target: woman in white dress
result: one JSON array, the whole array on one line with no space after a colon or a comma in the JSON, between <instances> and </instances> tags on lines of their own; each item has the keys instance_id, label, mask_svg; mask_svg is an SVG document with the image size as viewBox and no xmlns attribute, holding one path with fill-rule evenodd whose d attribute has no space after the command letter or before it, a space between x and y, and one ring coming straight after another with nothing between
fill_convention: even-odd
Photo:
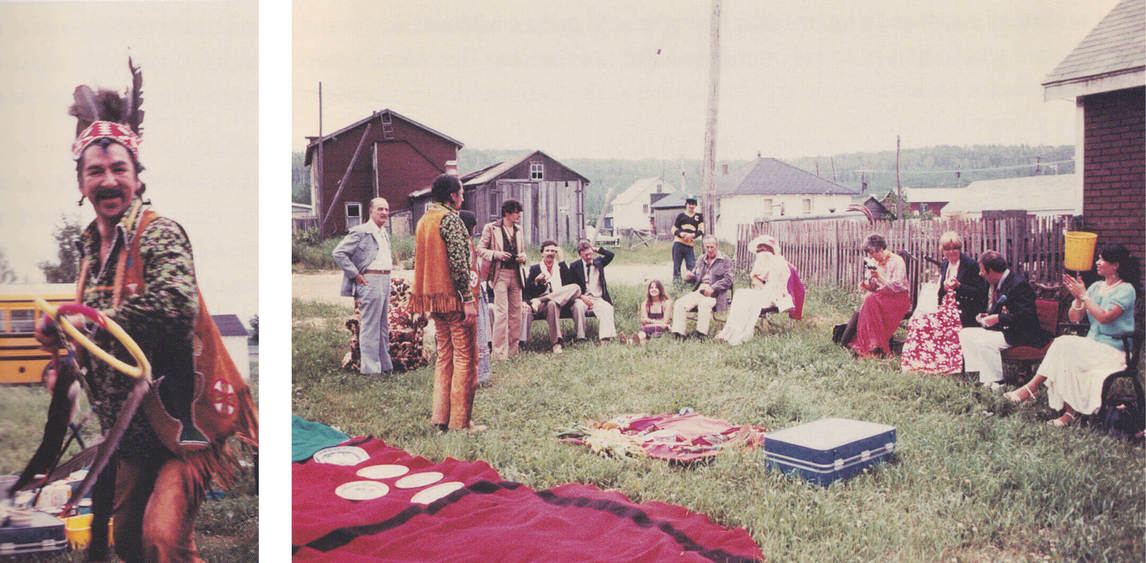
<instances>
[{"instance_id":1,"label":"woman in white dress","mask_svg":"<svg viewBox=\"0 0 1146 563\"><path fill-rule=\"evenodd\" d=\"M715 339L735 346L753 337L761 309L775 306L782 312L794 307L792 296L787 292L790 273L788 262L780 255L780 250L776 239L770 235L759 235L750 244L750 248L755 248L756 256L750 275L751 283L750 288L737 291L730 306L729 318Z\"/></svg>"},{"instance_id":2,"label":"woman in white dress","mask_svg":"<svg viewBox=\"0 0 1146 563\"><path fill-rule=\"evenodd\" d=\"M1075 298L1068 315L1072 322L1079 322L1085 314L1091 326L1086 337L1068 335L1055 338L1036 374L1026 385L1004 395L1013 402L1026 402L1033 399L1040 386L1045 383L1048 391L1048 405L1055 410L1063 409L1063 415L1048 422L1053 426L1064 427L1075 422L1080 414L1094 414L1101 407L1103 382L1109 374L1125 369L1125 350L1121 335L1134 332L1135 280L1139 280L1139 264L1121 244L1113 243L1101 247L1095 270L1103 279L1086 288L1082 280L1064 274L1063 283Z\"/></svg>"}]
</instances>

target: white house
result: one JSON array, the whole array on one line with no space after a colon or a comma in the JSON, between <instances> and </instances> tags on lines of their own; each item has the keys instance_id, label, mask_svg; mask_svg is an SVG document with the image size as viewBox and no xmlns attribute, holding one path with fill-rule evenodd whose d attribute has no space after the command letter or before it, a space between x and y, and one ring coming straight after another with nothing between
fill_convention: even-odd
<instances>
[{"instance_id":1,"label":"white house","mask_svg":"<svg viewBox=\"0 0 1146 563\"><path fill-rule=\"evenodd\" d=\"M651 205L655 203L653 194L671 194L677 191L675 187L667 182L661 177L639 179L614 198L611 206L614 229L649 229L652 213Z\"/></svg>"},{"instance_id":2,"label":"white house","mask_svg":"<svg viewBox=\"0 0 1146 563\"><path fill-rule=\"evenodd\" d=\"M225 348L241 374L244 381L250 381L250 358L248 344L248 331L237 315L231 314L211 315L211 316L220 332Z\"/></svg>"},{"instance_id":3,"label":"white house","mask_svg":"<svg viewBox=\"0 0 1146 563\"><path fill-rule=\"evenodd\" d=\"M987 211L1023 210L1031 214L1042 216L1069 215L1082 215L1082 197L1077 188L1079 181L1075 174L1063 174L976 181L961 189L944 189L944 194L949 200L940 213L944 217L958 216L976 217ZM904 193L908 201L924 201L931 194L938 195L936 189L915 189Z\"/></svg>"},{"instance_id":4,"label":"white house","mask_svg":"<svg viewBox=\"0 0 1146 563\"><path fill-rule=\"evenodd\" d=\"M720 239L731 241L735 239L738 225L754 222L759 219L825 216L844 212L858 191L835 183L773 158L760 157L740 169L719 178L717 182L716 226L715 233Z\"/></svg>"}]
</instances>

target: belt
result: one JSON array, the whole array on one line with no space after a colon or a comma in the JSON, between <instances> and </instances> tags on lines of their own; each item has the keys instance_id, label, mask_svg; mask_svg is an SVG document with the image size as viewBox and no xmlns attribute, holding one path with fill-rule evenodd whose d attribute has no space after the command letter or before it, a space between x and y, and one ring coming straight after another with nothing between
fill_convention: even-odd
<instances>
[{"instance_id":1,"label":"belt","mask_svg":"<svg viewBox=\"0 0 1146 563\"><path fill-rule=\"evenodd\" d=\"M372 270L368 269L363 272L363 274L376 274L387 275L391 273L391 271L389 270Z\"/></svg>"}]
</instances>

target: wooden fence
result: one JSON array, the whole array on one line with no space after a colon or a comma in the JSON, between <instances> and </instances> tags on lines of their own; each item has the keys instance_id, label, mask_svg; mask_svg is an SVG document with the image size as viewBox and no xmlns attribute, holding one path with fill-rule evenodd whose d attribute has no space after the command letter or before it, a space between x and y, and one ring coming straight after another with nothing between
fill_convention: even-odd
<instances>
[{"instance_id":1,"label":"wooden fence","mask_svg":"<svg viewBox=\"0 0 1146 563\"><path fill-rule=\"evenodd\" d=\"M750 270L754 255L748 244L757 234L768 233L778 240L783 256L795 266L805 284L847 287L855 287L864 277L862 247L868 235L875 233L885 236L891 251L907 251L913 258L908 265L909 278L912 282L914 295L919 282L938 276L938 266L925 259L942 260L938 241L942 233L954 230L964 241L964 252L975 258L986 250L999 250L1012 268L1016 268L1034 282L1058 283L1063 272L1064 233L1070 225L1070 217L1043 217L1028 216L999 219L954 219L908 220L906 226L880 220L874 225L853 220L803 221L764 221L738 226L736 265L739 270Z\"/></svg>"}]
</instances>

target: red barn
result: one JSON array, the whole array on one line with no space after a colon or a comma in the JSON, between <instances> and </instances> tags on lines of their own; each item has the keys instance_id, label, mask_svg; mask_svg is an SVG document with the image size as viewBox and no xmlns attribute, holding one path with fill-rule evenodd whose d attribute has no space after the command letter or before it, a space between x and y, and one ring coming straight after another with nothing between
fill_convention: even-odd
<instances>
[{"instance_id":1,"label":"red barn","mask_svg":"<svg viewBox=\"0 0 1146 563\"><path fill-rule=\"evenodd\" d=\"M391 228L399 233L411 230L409 203L409 194L429 186L435 177L448 171L456 171L457 152L464 146L461 142L389 109L384 109L323 137L308 137L304 163L310 170L312 198L323 236L341 235L366 219L369 200L375 197L385 197L390 204L392 219Z\"/></svg>"}]
</instances>

